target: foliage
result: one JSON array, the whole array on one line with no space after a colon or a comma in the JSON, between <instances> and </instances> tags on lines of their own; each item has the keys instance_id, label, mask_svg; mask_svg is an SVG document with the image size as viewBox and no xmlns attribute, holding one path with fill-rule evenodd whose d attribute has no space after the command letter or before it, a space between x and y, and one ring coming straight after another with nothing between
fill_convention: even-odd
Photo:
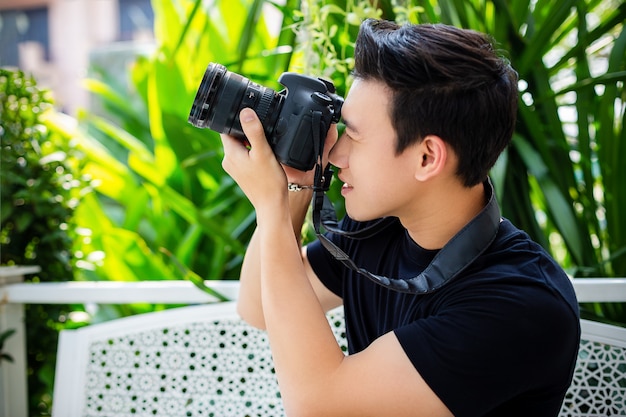
<instances>
[{"instance_id":1,"label":"foliage","mask_svg":"<svg viewBox=\"0 0 626 417\"><path fill-rule=\"evenodd\" d=\"M81 129L86 133L78 145L85 157L85 171L101 180L96 194L87 197L76 214L89 238L79 242L80 252L91 255L83 259L80 279L140 280L161 279L182 279L191 272L200 278L236 278L246 242L252 231L254 215L249 204L231 180L222 173L220 157L221 143L217 135L207 130L195 129L186 120L200 80L209 62L219 62L238 72L252 72L257 81L273 80L285 67L285 58L279 54L263 57L262 52L275 48L280 37L270 32L261 12L262 2L235 1L215 2L208 6L200 1L177 1L173 2L154 2L156 45L154 53L138 57L130 72L130 85L115 86L104 68L93 68L95 76L86 83L87 88L98 95L109 116L105 118L88 112L80 115ZM128 96L140 98L132 103L127 100ZM247 19L231 19L247 15Z\"/></svg>"},{"instance_id":2,"label":"foliage","mask_svg":"<svg viewBox=\"0 0 626 417\"><path fill-rule=\"evenodd\" d=\"M43 121L44 115L52 111L52 101L47 92L38 88L34 80L20 72L0 69L0 135L2 158L0 166L1 202L0 265L42 265L42 271L33 277L31 281L64 281L73 279L71 216L78 203L79 193L88 186L84 180L73 175L76 167L72 167L72 150L68 140L46 126ZM30 411L32 415L49 413L58 331L69 307L61 305L26 305L25 318L28 323L26 336L27 344L28 388L31 395Z\"/></svg>"},{"instance_id":3,"label":"foliage","mask_svg":"<svg viewBox=\"0 0 626 417\"><path fill-rule=\"evenodd\" d=\"M81 127L95 138L81 142L89 173L102 181L97 191L79 209L83 225L90 230L89 240L79 244L82 254L101 254L85 260L80 279L139 280L181 278L179 265L203 278L236 278L255 217L250 206L232 181L221 171L221 146L215 132L195 128L187 123L188 112L207 64L216 61L260 84L276 89L278 75L287 69L332 78L341 95L349 89L353 44L360 22L367 17L379 17L402 22L425 23L441 22L487 32L495 38L520 74L521 95L519 123L513 143L492 172L504 214L544 245L573 276L626 276L626 226L619 214L625 210L626 195L618 190L626 168L618 162L626 155L623 125L626 33L623 25L626 15L626 5L619 0L546 2L486 0L419 1L289 0L282 6L263 0L214 1L180 0L169 2L154 2L156 45L154 52L138 58L130 73L130 87L116 85L103 68L86 86L101 99L111 118L86 113L81 116ZM596 314L626 323L626 314L622 305L592 306ZM341 213L342 209L335 187L331 192Z\"/></svg>"},{"instance_id":4,"label":"foliage","mask_svg":"<svg viewBox=\"0 0 626 417\"><path fill-rule=\"evenodd\" d=\"M76 213L84 238L77 241L76 252L83 255L79 263L78 280L122 280L181 279L194 273L196 283L204 279L237 278L246 244L252 232L255 218L250 204L221 167L221 143L215 131L196 129L186 121L200 81L209 62L218 62L253 81L277 90L281 88L276 81L282 72L295 68L302 70L306 65L303 49L295 50L297 36L302 36L296 24L300 2L289 0L283 7L266 1L245 0L206 2L181 0L172 2L154 2L156 46L153 52L138 56L130 71L129 80L115 80L107 68L91 68L94 76L85 82L86 87L96 95L107 115L101 117L92 111L79 114L79 131L68 128L67 134L82 138L77 143L85 162L84 171L98 180L97 193L86 195ZM58 118L54 122L60 130L69 124ZM345 92L345 84L339 81L340 92Z\"/></svg>"}]
</instances>

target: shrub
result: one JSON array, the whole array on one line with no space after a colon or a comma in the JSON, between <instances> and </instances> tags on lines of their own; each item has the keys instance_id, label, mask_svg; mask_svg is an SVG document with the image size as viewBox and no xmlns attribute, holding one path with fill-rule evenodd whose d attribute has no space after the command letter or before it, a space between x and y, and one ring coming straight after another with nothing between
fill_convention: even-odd
<instances>
[{"instance_id":1,"label":"shrub","mask_svg":"<svg viewBox=\"0 0 626 417\"><path fill-rule=\"evenodd\" d=\"M41 272L29 279L36 282L73 280L72 253L72 214L78 202L77 196L87 185L85 181L73 176L72 151L68 138L48 128L41 120L47 112L53 112L53 102L48 92L37 87L35 80L19 71L0 69L0 140L2 153L0 167L1 200L0 265L41 265ZM28 385L30 401L30 415L49 414L51 399L58 332L70 307L62 305L27 305L25 309L27 346Z\"/></svg>"}]
</instances>

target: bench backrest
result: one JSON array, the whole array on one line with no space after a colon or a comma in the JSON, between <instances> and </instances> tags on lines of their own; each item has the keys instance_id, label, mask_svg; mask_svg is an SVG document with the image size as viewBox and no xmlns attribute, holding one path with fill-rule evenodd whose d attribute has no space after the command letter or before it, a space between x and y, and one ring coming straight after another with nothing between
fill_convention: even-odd
<instances>
[{"instance_id":1,"label":"bench backrest","mask_svg":"<svg viewBox=\"0 0 626 417\"><path fill-rule=\"evenodd\" d=\"M581 320L581 327L582 333L580 346L572 383L567 393L559 417L589 417L626 416L626 328L585 320Z\"/></svg>"},{"instance_id":2,"label":"bench backrest","mask_svg":"<svg viewBox=\"0 0 626 417\"><path fill-rule=\"evenodd\" d=\"M245 324L236 314L234 302L183 307L119 319L74 330L64 330L60 334L53 402L53 417L89 417L206 416L226 417L230 416L277 417L284 415L266 334ZM602 416L626 414L626 329L582 320L583 338L573 382L562 408L561 416ZM328 319L338 341L345 352L346 343L341 309L329 313Z\"/></svg>"},{"instance_id":3,"label":"bench backrest","mask_svg":"<svg viewBox=\"0 0 626 417\"><path fill-rule=\"evenodd\" d=\"M65 330L60 333L55 380L52 415L56 417L113 416L117 417L166 416L233 416L276 417L284 415L268 342L265 333L246 324L237 315L234 302L228 302L176 308L119 319L74 330ZM338 340L345 347L342 318L331 312L328 316Z\"/></svg>"}]
</instances>

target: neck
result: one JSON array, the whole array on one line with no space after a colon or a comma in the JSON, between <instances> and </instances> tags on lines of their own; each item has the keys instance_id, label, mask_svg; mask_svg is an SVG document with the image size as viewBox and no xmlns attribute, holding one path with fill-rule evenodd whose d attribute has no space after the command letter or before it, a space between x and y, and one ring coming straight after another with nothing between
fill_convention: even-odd
<instances>
[{"instance_id":1,"label":"neck","mask_svg":"<svg viewBox=\"0 0 626 417\"><path fill-rule=\"evenodd\" d=\"M472 187L465 187L456 180L426 185L420 197L416 203L417 207L413 207L406 214L398 216L412 239L419 245L426 249L440 249L484 208L486 201L486 194L482 183Z\"/></svg>"}]
</instances>

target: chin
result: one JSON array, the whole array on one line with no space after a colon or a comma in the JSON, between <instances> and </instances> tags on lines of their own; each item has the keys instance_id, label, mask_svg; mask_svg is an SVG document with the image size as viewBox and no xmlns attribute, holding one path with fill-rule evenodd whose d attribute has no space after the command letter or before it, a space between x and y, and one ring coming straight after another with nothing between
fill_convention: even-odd
<instances>
[{"instance_id":1,"label":"chin","mask_svg":"<svg viewBox=\"0 0 626 417\"><path fill-rule=\"evenodd\" d=\"M362 211L356 210L351 210L347 205L346 207L346 212L349 217L353 220L361 222L364 222L378 219L382 217L383 217L383 215L371 213L367 213Z\"/></svg>"}]
</instances>

